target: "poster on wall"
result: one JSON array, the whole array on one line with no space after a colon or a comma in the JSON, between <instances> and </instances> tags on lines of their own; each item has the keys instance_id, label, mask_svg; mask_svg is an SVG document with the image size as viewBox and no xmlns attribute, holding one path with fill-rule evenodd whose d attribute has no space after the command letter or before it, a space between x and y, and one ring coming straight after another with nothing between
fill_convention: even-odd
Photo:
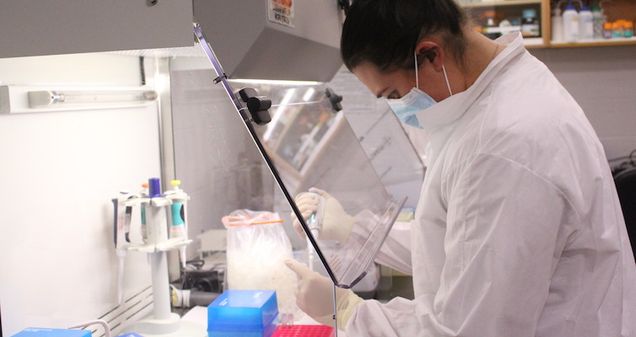
<instances>
[{"instance_id":1,"label":"poster on wall","mask_svg":"<svg viewBox=\"0 0 636 337\"><path fill-rule=\"evenodd\" d=\"M294 0L268 0L269 6L268 15L270 21L286 26L290 27L294 27Z\"/></svg>"}]
</instances>

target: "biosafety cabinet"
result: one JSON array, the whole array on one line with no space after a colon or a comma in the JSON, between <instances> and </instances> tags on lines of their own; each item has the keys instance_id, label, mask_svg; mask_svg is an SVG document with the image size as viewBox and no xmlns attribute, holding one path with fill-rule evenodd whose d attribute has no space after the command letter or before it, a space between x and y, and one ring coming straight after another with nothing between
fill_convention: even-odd
<instances>
[{"instance_id":1,"label":"biosafety cabinet","mask_svg":"<svg viewBox=\"0 0 636 337\"><path fill-rule=\"evenodd\" d=\"M206 335L205 326L198 323L193 334L180 333L186 325L171 314L195 303L181 300L175 287L168 296L166 275L175 284L191 260L205 261L205 280L207 296L223 291L226 241L222 218L237 209L277 211L291 251L331 277L334 283L371 295L379 289L381 273L372 261L402 205L415 206L424 172L422 164L394 114L342 67L339 46L344 1L334 0L2 0L0 4L0 143L0 158L4 158L0 183L9 193L0 193L4 222L0 227L0 269L12 271L0 274L0 335L9 336L29 326L69 327L98 318L109 324L113 333L150 330L181 337ZM133 247L124 243L143 241L143 230L119 231L128 213L136 224L155 223L163 241L167 220L149 221L137 205L127 203L129 194L148 195L141 183L158 176L165 185L172 180L188 192L187 232L194 241L186 250L167 254L154 242ZM354 245L299 237L292 226L292 198L313 187L320 188L339 200L348 213L368 219L369 235L358 235ZM174 214L164 199L156 214ZM145 248L154 249L151 267L147 262ZM107 336L99 328L93 336ZM253 254L269 258L272 254ZM294 285L285 290L293 294Z\"/></svg>"},{"instance_id":2,"label":"biosafety cabinet","mask_svg":"<svg viewBox=\"0 0 636 337\"><path fill-rule=\"evenodd\" d=\"M39 0L7 0L0 2L0 58L11 57L138 49L192 46L194 43L192 33L192 0L108 0L104 1L68 0L43 1Z\"/></svg>"}]
</instances>

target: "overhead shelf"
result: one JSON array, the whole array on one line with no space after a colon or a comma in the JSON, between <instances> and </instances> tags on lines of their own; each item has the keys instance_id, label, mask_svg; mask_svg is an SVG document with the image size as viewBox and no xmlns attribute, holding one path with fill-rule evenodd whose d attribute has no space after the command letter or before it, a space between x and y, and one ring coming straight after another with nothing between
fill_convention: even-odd
<instances>
[{"instance_id":1,"label":"overhead shelf","mask_svg":"<svg viewBox=\"0 0 636 337\"><path fill-rule=\"evenodd\" d=\"M537 10L536 6L540 4L540 8L537 12L540 25L540 30L543 37L533 38L524 38L524 44L528 49L541 48L573 48L627 46L632 46L636 45L636 37L628 38L621 38L598 40L588 40L573 42L560 42L550 41L552 27L551 26L551 0L459 0L459 4L464 8L474 9L474 16L482 21L475 21L479 26L476 28L484 33L494 33L505 34L511 31L519 30L521 27L487 27L486 17L494 16L492 14L482 15L477 15L482 12L487 13L490 11L495 11L497 20L507 19L512 22L511 18L515 18L522 15L523 10L531 6L533 9ZM501 23L496 21L495 24Z\"/></svg>"},{"instance_id":2,"label":"overhead shelf","mask_svg":"<svg viewBox=\"0 0 636 337\"><path fill-rule=\"evenodd\" d=\"M549 47L556 48L573 48L592 47L613 46L617 46L636 45L636 38L614 38L616 39L598 40L591 40L572 42L551 42Z\"/></svg>"},{"instance_id":3,"label":"overhead shelf","mask_svg":"<svg viewBox=\"0 0 636 337\"><path fill-rule=\"evenodd\" d=\"M465 8L479 8L488 7L511 6L527 5L536 4L541 4L542 0L489 0L485 1L476 1L472 2L464 1L461 2L461 6Z\"/></svg>"}]
</instances>

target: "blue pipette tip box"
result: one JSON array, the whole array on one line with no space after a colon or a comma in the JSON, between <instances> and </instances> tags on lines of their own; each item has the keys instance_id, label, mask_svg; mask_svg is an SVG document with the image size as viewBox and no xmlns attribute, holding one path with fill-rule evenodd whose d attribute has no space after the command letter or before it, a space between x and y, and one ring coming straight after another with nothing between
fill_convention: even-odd
<instances>
[{"instance_id":1,"label":"blue pipette tip box","mask_svg":"<svg viewBox=\"0 0 636 337\"><path fill-rule=\"evenodd\" d=\"M39 328L27 328L16 334L11 337L91 337L92 335L90 330L75 330L61 329Z\"/></svg>"},{"instance_id":2,"label":"blue pipette tip box","mask_svg":"<svg viewBox=\"0 0 636 337\"><path fill-rule=\"evenodd\" d=\"M247 337L270 337L276 329L276 320L278 313L278 306L275 291L267 290L228 290L222 294L213 302L208 307L208 337L230 337L234 336Z\"/></svg>"}]
</instances>

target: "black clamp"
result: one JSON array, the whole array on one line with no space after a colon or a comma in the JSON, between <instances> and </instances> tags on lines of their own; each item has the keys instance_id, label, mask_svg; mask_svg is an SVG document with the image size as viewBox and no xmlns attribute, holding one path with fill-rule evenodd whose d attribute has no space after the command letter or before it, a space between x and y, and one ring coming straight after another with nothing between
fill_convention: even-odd
<instances>
[{"instance_id":1,"label":"black clamp","mask_svg":"<svg viewBox=\"0 0 636 337\"><path fill-rule=\"evenodd\" d=\"M223 74L217 77L213 80L215 85L216 84L217 84L226 79L228 79L228 77L224 72Z\"/></svg>"},{"instance_id":2,"label":"black clamp","mask_svg":"<svg viewBox=\"0 0 636 337\"><path fill-rule=\"evenodd\" d=\"M247 107L254 122L259 125L265 125L271 121L271 117L268 111L272 104L271 100L270 100L265 97L261 96L257 96L257 91L252 88L244 88L239 91L239 95L242 100L246 103Z\"/></svg>"},{"instance_id":3,"label":"black clamp","mask_svg":"<svg viewBox=\"0 0 636 337\"><path fill-rule=\"evenodd\" d=\"M326 96L329 100L334 111L338 112L342 110L342 106L341 103L343 99L343 97L339 95L336 94L332 89L328 88L325 89L325 94Z\"/></svg>"}]
</instances>

